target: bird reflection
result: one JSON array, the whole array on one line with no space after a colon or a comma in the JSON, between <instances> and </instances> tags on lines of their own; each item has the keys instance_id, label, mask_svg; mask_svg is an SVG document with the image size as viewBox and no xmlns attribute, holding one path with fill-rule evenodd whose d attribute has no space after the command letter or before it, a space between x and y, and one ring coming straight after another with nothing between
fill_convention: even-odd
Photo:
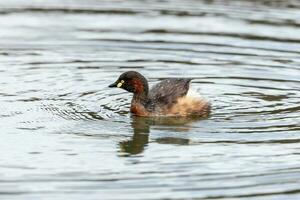
<instances>
[{"instance_id":1,"label":"bird reflection","mask_svg":"<svg viewBox=\"0 0 300 200\"><path fill-rule=\"evenodd\" d=\"M128 140L123 141L119 143L121 152L124 153L123 156L137 155L143 152L149 141L150 126L157 129L179 132L185 132L189 130L189 127L183 126L190 123L194 121L198 121L200 117L138 117L132 116L132 120L131 125L133 129L133 136ZM154 140L158 143L165 144L179 144L184 145L189 144L189 139L173 137L161 137L161 138Z\"/></svg>"},{"instance_id":2,"label":"bird reflection","mask_svg":"<svg viewBox=\"0 0 300 200\"><path fill-rule=\"evenodd\" d=\"M126 153L130 155L135 155L140 153L144 151L145 146L147 145L149 140L150 126L148 123L148 121L143 118L133 117L132 123L131 124L133 128L133 135L131 139L124 141L120 142L120 146L121 152Z\"/></svg>"}]
</instances>

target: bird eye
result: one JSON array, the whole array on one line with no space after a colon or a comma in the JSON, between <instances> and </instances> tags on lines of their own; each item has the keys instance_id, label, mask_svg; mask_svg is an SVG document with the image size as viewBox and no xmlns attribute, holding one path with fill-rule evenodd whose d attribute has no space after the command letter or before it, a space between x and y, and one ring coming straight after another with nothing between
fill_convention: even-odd
<instances>
[{"instance_id":1,"label":"bird eye","mask_svg":"<svg viewBox=\"0 0 300 200\"><path fill-rule=\"evenodd\" d=\"M117 85L118 89L119 88L122 86L125 81L123 80L121 80Z\"/></svg>"}]
</instances>

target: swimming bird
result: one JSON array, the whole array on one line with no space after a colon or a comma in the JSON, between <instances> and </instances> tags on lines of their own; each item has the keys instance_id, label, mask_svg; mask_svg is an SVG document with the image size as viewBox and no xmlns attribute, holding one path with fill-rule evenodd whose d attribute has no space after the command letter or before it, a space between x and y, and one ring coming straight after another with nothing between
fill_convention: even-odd
<instances>
[{"instance_id":1,"label":"swimming bird","mask_svg":"<svg viewBox=\"0 0 300 200\"><path fill-rule=\"evenodd\" d=\"M131 103L130 112L138 116L198 116L205 117L209 115L211 108L211 106L209 102L201 98L188 95L189 87L190 83L192 79L188 78L171 78L165 79L155 85L149 90L148 81L143 75L138 72L134 71L128 71L121 74L117 80L108 87L114 87L121 88L131 93L133 93L133 97Z\"/></svg>"}]
</instances>

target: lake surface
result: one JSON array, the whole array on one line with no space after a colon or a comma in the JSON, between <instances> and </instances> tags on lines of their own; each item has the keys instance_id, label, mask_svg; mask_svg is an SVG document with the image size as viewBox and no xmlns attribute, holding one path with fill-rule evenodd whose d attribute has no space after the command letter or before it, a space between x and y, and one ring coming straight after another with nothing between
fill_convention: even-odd
<instances>
[{"instance_id":1,"label":"lake surface","mask_svg":"<svg viewBox=\"0 0 300 200\"><path fill-rule=\"evenodd\" d=\"M19 1L0 1L0 199L40 199L44 200L87 199L152 199L300 199L300 1L197 1L189 0L159 1L109 1L27 0ZM213 103L213 111L208 119L169 118L151 119L132 117L128 111L130 105L131 95L122 90L106 87L126 70L137 70L146 76L152 85L161 79L169 77L193 77L192 89Z\"/></svg>"}]
</instances>

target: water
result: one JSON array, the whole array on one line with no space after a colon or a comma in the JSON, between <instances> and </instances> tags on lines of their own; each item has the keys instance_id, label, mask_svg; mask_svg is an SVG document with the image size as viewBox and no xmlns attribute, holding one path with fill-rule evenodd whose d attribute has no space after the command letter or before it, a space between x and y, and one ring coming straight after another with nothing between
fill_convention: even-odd
<instances>
[{"instance_id":1,"label":"water","mask_svg":"<svg viewBox=\"0 0 300 200\"><path fill-rule=\"evenodd\" d=\"M65 0L21 1L0 1L0 133L0 195L1 199L176 199L300 199L300 75L300 2L295 0L279 1L133 1L69 1ZM131 96L122 90L107 88L123 71L136 70L148 77L151 85L166 77L193 77L192 89L213 103L212 116L203 120L187 119L147 119L131 117L128 112Z\"/></svg>"}]
</instances>

